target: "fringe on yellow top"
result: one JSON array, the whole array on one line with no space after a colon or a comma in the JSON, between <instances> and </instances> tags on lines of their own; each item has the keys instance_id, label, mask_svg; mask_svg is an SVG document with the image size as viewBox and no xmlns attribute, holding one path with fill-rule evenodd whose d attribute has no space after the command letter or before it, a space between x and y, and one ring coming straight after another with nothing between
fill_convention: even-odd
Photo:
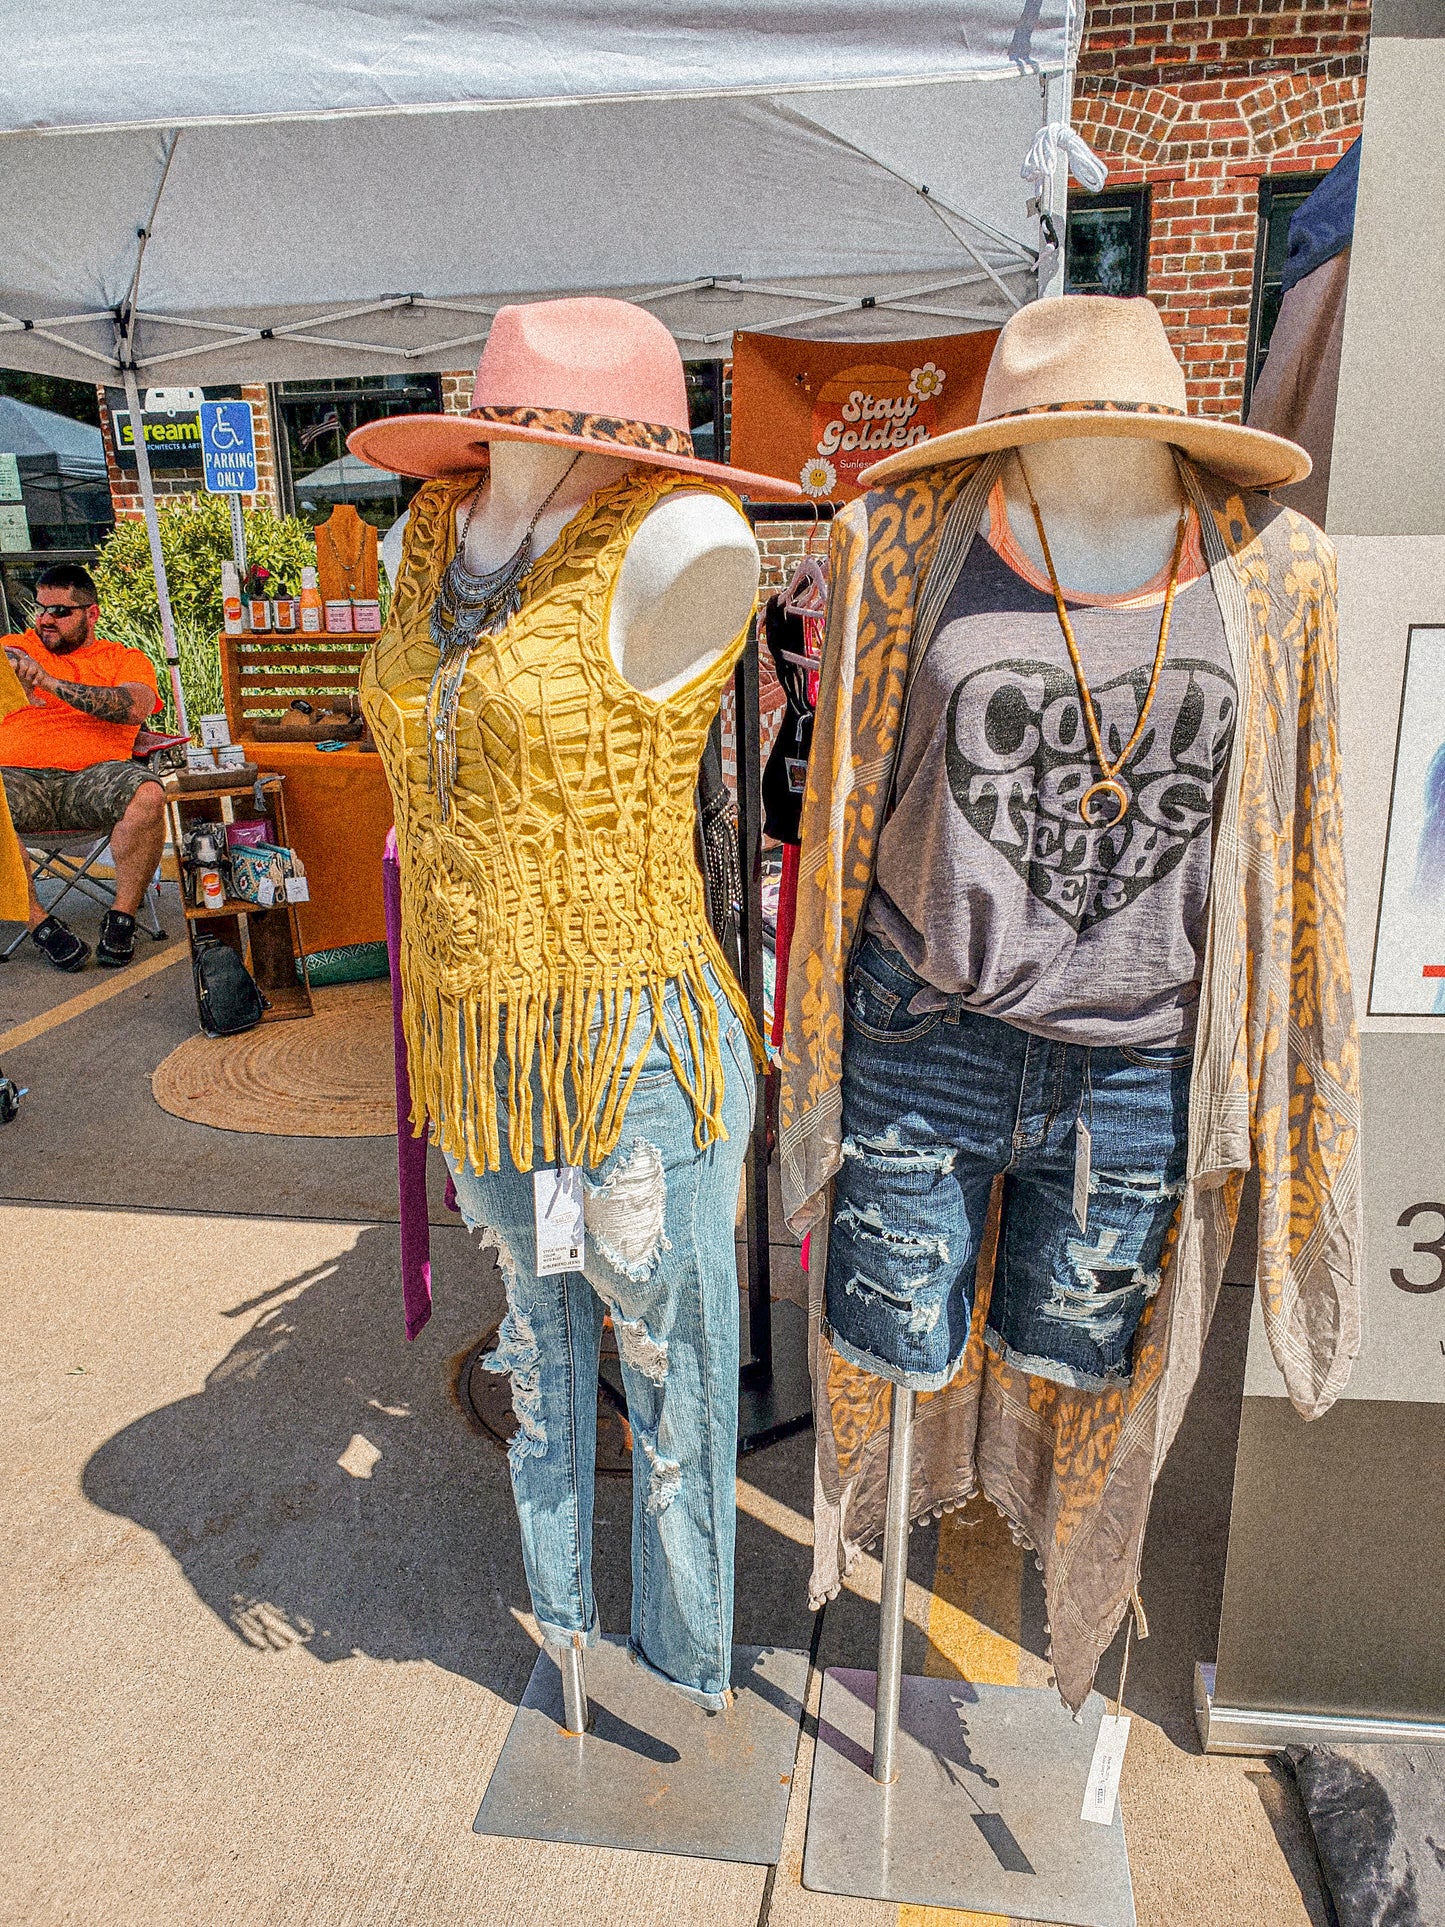
<instances>
[{"instance_id":1,"label":"fringe on yellow top","mask_svg":"<svg viewBox=\"0 0 1445 1927\"><path fill-rule=\"evenodd\" d=\"M616 1147L643 1058L659 1032L694 1108L697 1147L724 1137L722 1045L708 967L744 1022L758 1064L762 1049L744 999L708 925L694 847L694 790L705 739L747 631L715 663L662 703L631 687L615 668L606 637L611 600L629 541L651 509L673 489L700 485L639 467L596 493L534 565L523 607L496 636L481 636L465 670L456 734L458 767L449 824L428 789L424 705L438 655L428 625L435 588L455 546L455 512L477 477L428 483L414 498L391 616L363 670L360 694L394 794L402 893L401 971L415 1133L431 1118L447 1153L481 1171L501 1168L495 1077L499 1054L505 1059L509 1152L521 1172L556 1159L592 1167ZM677 985L686 1048L659 1022L666 986ZM540 1096L541 1142L534 1142L534 1072ZM637 1021L644 991L651 1011L645 1038Z\"/></svg>"}]
</instances>

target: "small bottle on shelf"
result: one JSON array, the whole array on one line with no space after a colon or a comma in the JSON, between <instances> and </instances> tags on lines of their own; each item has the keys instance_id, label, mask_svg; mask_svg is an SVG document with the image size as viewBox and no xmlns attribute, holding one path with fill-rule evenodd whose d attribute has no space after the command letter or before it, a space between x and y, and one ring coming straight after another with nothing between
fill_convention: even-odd
<instances>
[{"instance_id":1,"label":"small bottle on shelf","mask_svg":"<svg viewBox=\"0 0 1445 1927\"><path fill-rule=\"evenodd\" d=\"M224 631L227 636L240 636L243 632L243 614L238 571L234 561L223 561L221 567L224 625Z\"/></svg>"},{"instance_id":2,"label":"small bottle on shelf","mask_svg":"<svg viewBox=\"0 0 1445 1927\"><path fill-rule=\"evenodd\" d=\"M317 570L313 567L303 567L301 594L299 600L301 632L308 634L319 634L323 632L324 604L317 585Z\"/></svg>"}]
</instances>

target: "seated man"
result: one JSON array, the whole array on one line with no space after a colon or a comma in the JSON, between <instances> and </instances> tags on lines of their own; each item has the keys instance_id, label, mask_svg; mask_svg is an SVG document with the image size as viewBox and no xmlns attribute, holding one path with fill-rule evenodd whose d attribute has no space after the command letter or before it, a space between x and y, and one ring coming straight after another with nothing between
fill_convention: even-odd
<instances>
[{"instance_id":1,"label":"seated man","mask_svg":"<svg viewBox=\"0 0 1445 1927\"><path fill-rule=\"evenodd\" d=\"M31 705L0 720L0 777L18 836L62 830L109 831L115 871L115 907L105 913L96 955L101 964L119 967L133 960L136 911L161 858L165 832L162 788L142 764L130 760L139 728L160 706L154 669L144 652L110 642L97 636L98 604L94 581L84 568L61 563L38 577L35 626L2 642ZM54 967L72 972L85 966L91 948L41 905L30 881L29 922L33 940Z\"/></svg>"}]
</instances>

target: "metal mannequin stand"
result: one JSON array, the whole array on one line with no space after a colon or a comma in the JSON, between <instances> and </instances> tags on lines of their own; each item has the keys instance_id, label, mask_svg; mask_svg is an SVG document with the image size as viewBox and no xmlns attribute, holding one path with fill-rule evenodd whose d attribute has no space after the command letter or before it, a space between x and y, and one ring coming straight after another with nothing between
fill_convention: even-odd
<instances>
[{"instance_id":1,"label":"metal mannequin stand","mask_svg":"<svg viewBox=\"0 0 1445 1927\"><path fill-rule=\"evenodd\" d=\"M1080 1813L1104 1700L1093 1693L1075 1722L1053 1692L902 1675L915 1393L893 1388L877 1673L831 1667L824 1673L802 1883L813 1890L1057 1923L1064 1927L1136 1927L1121 1813L1107 1827L1083 1820Z\"/></svg>"},{"instance_id":2,"label":"metal mannequin stand","mask_svg":"<svg viewBox=\"0 0 1445 1927\"><path fill-rule=\"evenodd\" d=\"M738 1450L740 1458L807 1429L813 1423L805 1312L797 1305L771 1298L771 1224L764 1080L760 1079L756 1114L745 1165L745 1231L739 1270L746 1287L743 1361L740 1368ZM765 1007L761 886L761 747L758 637L755 624L734 675L738 785L738 844L743 883L739 944L741 979L757 1029L765 1034ZM601 1394L625 1414L620 1368L614 1358L604 1360L600 1383ZM749 504L754 520L761 511Z\"/></svg>"},{"instance_id":3,"label":"metal mannequin stand","mask_svg":"<svg viewBox=\"0 0 1445 1927\"><path fill-rule=\"evenodd\" d=\"M764 1083L760 1078L757 1113L746 1165L745 1263L747 1290L747 1347L740 1375L739 1450L740 1457L806 1429L811 1423L811 1384L808 1367L806 1313L789 1302L774 1303L771 1293L771 1235ZM755 1023L764 1033L764 982L761 883L761 733L758 631L755 621L734 676L739 823L738 835L743 884L741 939L743 982ZM750 520L766 512L750 504Z\"/></svg>"},{"instance_id":4,"label":"metal mannequin stand","mask_svg":"<svg viewBox=\"0 0 1445 1927\"><path fill-rule=\"evenodd\" d=\"M477 1834L564 1842L768 1865L779 1860L806 1689L808 1654L766 1648L734 1647L734 1702L723 1712L712 1714L631 1661L624 1641L607 1638L584 1653L580 1646L541 1651L473 1825Z\"/></svg>"}]
</instances>

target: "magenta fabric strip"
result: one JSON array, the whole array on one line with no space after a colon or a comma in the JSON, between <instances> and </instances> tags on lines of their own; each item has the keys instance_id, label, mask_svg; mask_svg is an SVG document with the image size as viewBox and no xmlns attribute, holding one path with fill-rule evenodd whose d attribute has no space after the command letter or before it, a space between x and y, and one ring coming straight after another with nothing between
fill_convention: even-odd
<instances>
[{"instance_id":1,"label":"magenta fabric strip","mask_svg":"<svg viewBox=\"0 0 1445 1927\"><path fill-rule=\"evenodd\" d=\"M388 833L383 856L383 888L393 1012L401 1266L406 1335L412 1341L431 1317L432 1303L427 1176L428 1134L414 1136L410 1125L411 1099L406 1041L402 1021L402 993L399 955L401 916L399 861L395 829ZM458 1210L455 1190L448 1172L444 1201L447 1210Z\"/></svg>"}]
</instances>

